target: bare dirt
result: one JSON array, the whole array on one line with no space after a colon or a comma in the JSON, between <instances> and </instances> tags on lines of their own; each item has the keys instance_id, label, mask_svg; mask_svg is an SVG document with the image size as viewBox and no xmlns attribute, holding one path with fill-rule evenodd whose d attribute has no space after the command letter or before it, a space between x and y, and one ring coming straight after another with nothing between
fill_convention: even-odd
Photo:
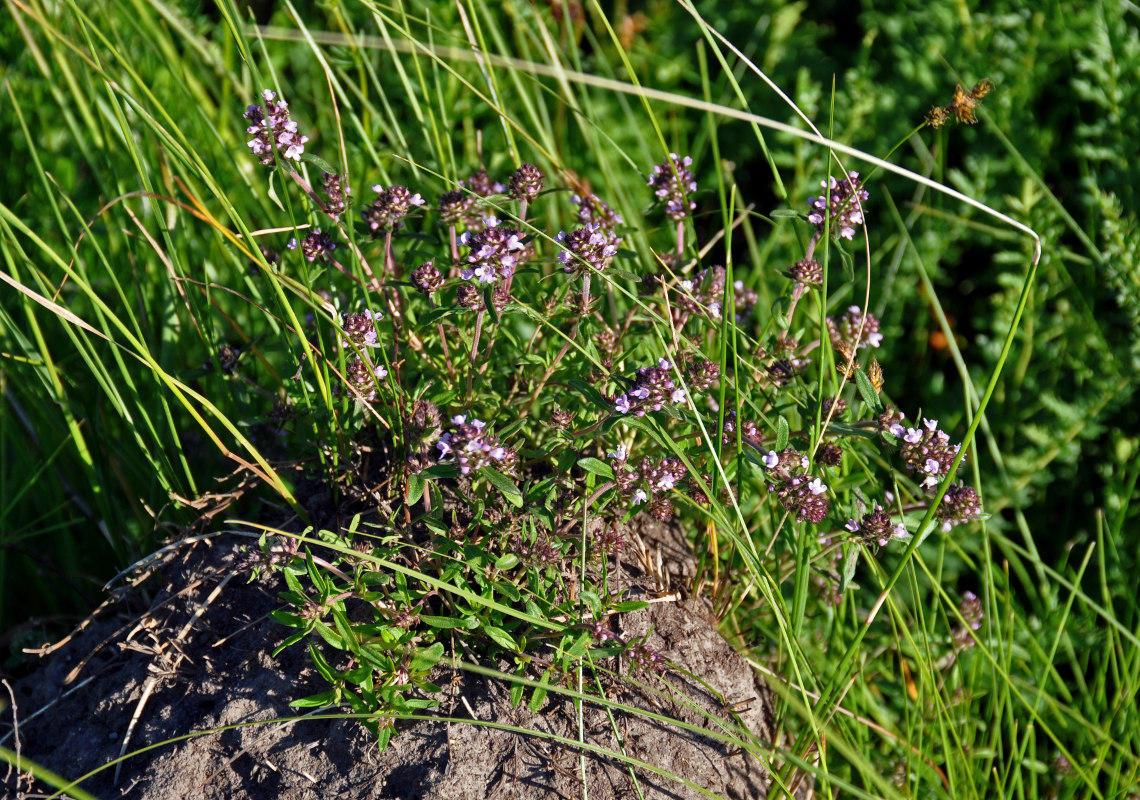
<instances>
[{"instance_id":1,"label":"bare dirt","mask_svg":"<svg viewBox=\"0 0 1140 800\"><path fill-rule=\"evenodd\" d=\"M381 798L440 800L580 797L584 787L589 798L698 798L706 795L655 770L674 774L719 797L736 800L767 797L768 773L756 757L715 738L631 713L583 703L581 736L591 746L627 754L635 766L557 740L579 741L579 715L572 701L552 692L537 714L510 702L509 685L475 674L442 667L433 679L445 689L434 714L528 729L530 736L470 722L404 721L384 752L355 720L307 719L289 723L271 721L296 715L288 701L326 689L300 645L269 656L287 632L266 617L278 604L276 582L250 583L234 570L235 544L211 539L175 550L152 580L131 593L148 608L144 614L107 610L15 686L17 731L10 706L0 721L1 744L72 780L148 745L225 726L259 723L194 736L139 753L86 779L80 788L98 797L149 800L213 798L278 798L282 800ZM679 532L658 525L624 553L613 579L628 581L632 599L665 599L616 619L614 631L627 640L649 633L648 645L662 652L673 666L660 678L608 681L607 696L613 701L706 728L744 723L761 743L772 742L770 694L717 631L705 604L675 590L689 585L695 568ZM0 785L5 798L44 796L52 791L11 771ZM619 661L608 668L627 675L630 664Z\"/></svg>"}]
</instances>

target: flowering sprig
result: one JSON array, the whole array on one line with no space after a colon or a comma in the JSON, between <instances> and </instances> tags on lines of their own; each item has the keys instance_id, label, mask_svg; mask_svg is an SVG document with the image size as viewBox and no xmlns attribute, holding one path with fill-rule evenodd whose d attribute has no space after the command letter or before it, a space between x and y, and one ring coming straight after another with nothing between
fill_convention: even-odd
<instances>
[{"instance_id":1,"label":"flowering sprig","mask_svg":"<svg viewBox=\"0 0 1140 800\"><path fill-rule=\"evenodd\" d=\"M523 163L511 176L508 181L507 190L511 197L517 200L531 202L536 199L542 190L544 181L544 177L541 171L531 163Z\"/></svg>"},{"instance_id":2,"label":"flowering sprig","mask_svg":"<svg viewBox=\"0 0 1140 800\"><path fill-rule=\"evenodd\" d=\"M357 398L366 402L373 402L376 398L377 380L386 377L388 373L385 367L373 364L366 358L356 358L346 366L345 383Z\"/></svg>"},{"instance_id":3,"label":"flowering sprig","mask_svg":"<svg viewBox=\"0 0 1140 800\"><path fill-rule=\"evenodd\" d=\"M675 221L679 221L690 215L697 205L688 197L697 191L697 183L689 167L693 164L690 156L679 157L676 153L670 153L669 158L661 164L653 167L647 184L654 188L654 193L665 205L666 216Z\"/></svg>"},{"instance_id":4,"label":"flowering sprig","mask_svg":"<svg viewBox=\"0 0 1140 800\"><path fill-rule=\"evenodd\" d=\"M826 321L832 344L838 348L840 343L856 349L868 347L879 348L884 336L879 332L881 322L872 314L863 312L859 306L853 305L848 308L846 313L837 322L829 316Z\"/></svg>"},{"instance_id":5,"label":"flowering sprig","mask_svg":"<svg viewBox=\"0 0 1140 800\"><path fill-rule=\"evenodd\" d=\"M973 488L955 483L951 483L936 511L936 516L941 520L941 532L949 532L952 528L972 521L982 516L982 510L980 498Z\"/></svg>"},{"instance_id":6,"label":"flowering sprig","mask_svg":"<svg viewBox=\"0 0 1140 800\"><path fill-rule=\"evenodd\" d=\"M458 463L461 474L467 475L474 470L497 462L506 467L512 466L516 459L514 451L501 445L498 438L486 430L486 423L473 417L468 423L468 415L456 415L450 420L453 426L452 430L441 435L436 445L440 452L440 461L452 455Z\"/></svg>"},{"instance_id":7,"label":"flowering sprig","mask_svg":"<svg viewBox=\"0 0 1140 800\"><path fill-rule=\"evenodd\" d=\"M275 164L275 152L280 152L284 158L299 161L309 138L298 133L298 126L296 121L291 120L288 105L284 99L276 100L276 93L267 89L261 93L266 105L250 104L242 116L252 123L245 131L255 137L247 143L262 165L269 166Z\"/></svg>"},{"instance_id":8,"label":"flowering sprig","mask_svg":"<svg viewBox=\"0 0 1140 800\"><path fill-rule=\"evenodd\" d=\"M342 335L340 341L342 347L354 347L358 349L379 346L375 324L382 316L381 312L366 309L360 312L348 314L342 314Z\"/></svg>"},{"instance_id":9,"label":"flowering sprig","mask_svg":"<svg viewBox=\"0 0 1140 800\"><path fill-rule=\"evenodd\" d=\"M378 196L369 207L362 212L362 216L373 236L390 233L403 227L405 218L412 208L424 205L425 201L419 193L412 194L406 187L398 185L387 187L377 184L370 187Z\"/></svg>"},{"instance_id":10,"label":"flowering sprig","mask_svg":"<svg viewBox=\"0 0 1140 800\"><path fill-rule=\"evenodd\" d=\"M985 616L981 600L972 591L965 591L959 606L959 611L965 624L960 626L956 626L952 632L952 636L956 649L960 651L974 646L975 641L972 633L980 630L982 622Z\"/></svg>"},{"instance_id":11,"label":"flowering sprig","mask_svg":"<svg viewBox=\"0 0 1140 800\"><path fill-rule=\"evenodd\" d=\"M472 280L478 283L495 283L501 278L507 278L513 275L525 250L521 232L510 228L500 227L495 224L477 232L466 231L458 239L458 244L471 249L466 258L468 266L460 271L461 277L466 280Z\"/></svg>"},{"instance_id":12,"label":"flowering sprig","mask_svg":"<svg viewBox=\"0 0 1140 800\"><path fill-rule=\"evenodd\" d=\"M727 274L725 268L718 265L699 272L693 278L682 278L677 284L679 291L675 306L682 312L705 315L714 320L720 320ZM733 283L733 292L735 308L735 320L739 323L745 323L758 300L758 294L753 290L745 287L743 281L738 280Z\"/></svg>"},{"instance_id":13,"label":"flowering sprig","mask_svg":"<svg viewBox=\"0 0 1140 800\"><path fill-rule=\"evenodd\" d=\"M885 546L893 539L905 538L908 534L904 523L892 523L890 516L881 505L876 505L874 510L862 516L860 520L849 519L845 527L849 532L860 534L865 544L876 544L881 547Z\"/></svg>"},{"instance_id":14,"label":"flowering sprig","mask_svg":"<svg viewBox=\"0 0 1140 800\"><path fill-rule=\"evenodd\" d=\"M636 416L641 417L648 411L658 411L667 404L678 405L685 401L685 390L676 386L672 378L672 363L662 357L656 367L646 367L638 370L631 389L615 398L613 405L615 412L622 414L632 413Z\"/></svg>"},{"instance_id":15,"label":"flowering sprig","mask_svg":"<svg viewBox=\"0 0 1140 800\"><path fill-rule=\"evenodd\" d=\"M304 257L310 262L327 260L330 253L338 247L329 234L325 233L318 229L311 232L303 239L300 246Z\"/></svg>"},{"instance_id":16,"label":"flowering sprig","mask_svg":"<svg viewBox=\"0 0 1140 800\"><path fill-rule=\"evenodd\" d=\"M554 238L563 248L558 254L557 258L564 266L565 272L577 275L588 275L595 271L603 271L608 267L617 253L621 238L608 229L595 222L568 233L561 230Z\"/></svg>"},{"instance_id":17,"label":"flowering sprig","mask_svg":"<svg viewBox=\"0 0 1140 800\"><path fill-rule=\"evenodd\" d=\"M830 213L830 230L843 238L853 239L856 227L864 223L864 217L862 203L869 199L869 195L861 186L858 172L852 170L844 180L838 182L832 175L828 181L821 182L821 186L828 191L824 194L809 199L809 206L813 209L808 216L808 221L817 227L817 233L822 234L825 227L825 214Z\"/></svg>"},{"instance_id":18,"label":"flowering sprig","mask_svg":"<svg viewBox=\"0 0 1140 800\"><path fill-rule=\"evenodd\" d=\"M324 210L333 220L337 220L345 212L350 188L344 181L344 177L335 173L322 173L322 187L327 199L324 205Z\"/></svg>"},{"instance_id":19,"label":"flowering sprig","mask_svg":"<svg viewBox=\"0 0 1140 800\"><path fill-rule=\"evenodd\" d=\"M631 507L646 504L649 512L659 519L666 520L673 515L674 507L664 494L679 487L686 475L686 468L678 458L668 457L655 461L647 457L642 459L638 465L632 466L628 460L629 453L625 446L619 445L615 450L607 454L613 463L615 485L624 499Z\"/></svg>"},{"instance_id":20,"label":"flowering sprig","mask_svg":"<svg viewBox=\"0 0 1140 800\"><path fill-rule=\"evenodd\" d=\"M613 231L619 226L624 224L624 219L599 197L593 194L583 195L573 194L570 201L578 206L577 220L583 225L597 225L606 230Z\"/></svg>"},{"instance_id":21,"label":"flowering sprig","mask_svg":"<svg viewBox=\"0 0 1140 800\"><path fill-rule=\"evenodd\" d=\"M914 474L923 476L921 484L926 490L932 490L949 471L952 463L960 450L960 444L951 444L949 435L938 428L938 420L924 419L921 429L903 425L904 415L896 411L887 411L880 419L880 425L899 441L900 453L908 469Z\"/></svg>"},{"instance_id":22,"label":"flowering sprig","mask_svg":"<svg viewBox=\"0 0 1140 800\"><path fill-rule=\"evenodd\" d=\"M808 457L793 448L787 448L779 453L771 449L762 456L762 462L767 472L769 481L768 491L777 497L786 510L797 515L798 520L819 524L828 513L830 505L827 495L828 487L818 478L808 472L810 464Z\"/></svg>"}]
</instances>

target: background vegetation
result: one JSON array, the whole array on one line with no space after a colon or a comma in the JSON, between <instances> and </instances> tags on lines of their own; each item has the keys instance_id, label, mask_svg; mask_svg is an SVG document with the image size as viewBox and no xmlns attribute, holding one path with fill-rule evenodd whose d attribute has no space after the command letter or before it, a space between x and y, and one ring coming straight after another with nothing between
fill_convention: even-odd
<instances>
[{"instance_id":1,"label":"background vegetation","mask_svg":"<svg viewBox=\"0 0 1140 800\"><path fill-rule=\"evenodd\" d=\"M358 201L367 202L365 182L404 183L431 201L480 166L503 179L524 159L548 171L547 188L589 185L629 222L623 268L638 275L656 269L649 248L668 249L669 226L651 208L645 178L669 151L690 155L701 191L691 233L701 243L723 228L724 213L750 205L754 213L710 259L731 255L737 275L758 294L759 338L790 291L785 268L804 254L805 225L779 212L802 211L829 167L826 147L731 116L738 109L806 131L796 107L832 140L930 177L1038 232L1043 252L1034 272L1031 240L996 218L898 174L875 172L866 209L869 259L858 249L831 269L827 314L861 302L870 275L870 310L881 319L884 396L963 438L994 375L993 390L963 472L983 496L988 519L863 562L849 603L831 608L816 599L795 618L795 649L765 603L730 592L722 630L779 684L796 673L808 688L784 691L785 748L809 763L818 754L817 784L881 795L1117 797L1138 784L1140 652L1135 577L1140 557L1135 496L1140 450L1132 376L1140 360L1136 177L1140 41L1131 4L987 3L985 13L961 2L793 3L568 2L333 4L300 12L287 3L203 11L189 2L9 3L0 22L0 138L8 153L0 199L0 382L0 619L7 670L22 668L21 648L53 636L101 600L104 581L169 538L220 527L223 518L271 518L305 490L282 465L365 425L357 414L314 416L275 433L271 415L305 349L288 330L319 304L304 288L336 290L335 278L296 259L278 282L259 274L237 236L281 228L263 240L279 251L304 213L281 172L271 176L249 155L241 112L263 86L279 86L322 159L359 169ZM916 130L930 108L985 77L995 83L975 125ZM985 627L966 656L947 650L965 591L985 599ZM552 234L571 223L565 191L536 204L535 224ZM894 570L903 569L879 623L866 631L861 620ZM769 588L792 608L809 580L774 571ZM216 368L220 346L241 348L244 380ZM276 464L278 479L242 484L262 456ZM235 502L204 520L201 497L233 494ZM813 532L801 525L798 542L774 552L794 564ZM749 574L730 552L714 567L728 576ZM766 546L771 530L759 521L748 533ZM474 49L516 61L480 61Z\"/></svg>"}]
</instances>

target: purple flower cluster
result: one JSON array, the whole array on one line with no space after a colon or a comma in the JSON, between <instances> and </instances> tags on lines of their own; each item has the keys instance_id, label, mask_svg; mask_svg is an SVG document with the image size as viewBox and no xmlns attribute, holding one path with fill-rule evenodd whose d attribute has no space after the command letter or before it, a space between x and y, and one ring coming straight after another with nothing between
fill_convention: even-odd
<instances>
[{"instance_id":1,"label":"purple flower cluster","mask_svg":"<svg viewBox=\"0 0 1140 800\"><path fill-rule=\"evenodd\" d=\"M644 457L635 468L628 463L629 452L620 445L607 455L614 464L615 483L623 498L632 506L647 504L648 510L658 519L667 519L673 514L673 506L663 494L679 488L686 475L686 468L680 460L672 457L665 457L656 462Z\"/></svg>"},{"instance_id":2,"label":"purple flower cluster","mask_svg":"<svg viewBox=\"0 0 1140 800\"><path fill-rule=\"evenodd\" d=\"M467 192L460 191L464 198L462 203L454 204L452 211L458 210L462 205L462 222L469 231L479 231L487 227L493 227L499 224L492 208L477 201L477 198L484 198L504 194L507 190L507 186L500 182L492 179L485 170L479 170L464 181L460 181L459 185L466 188Z\"/></svg>"},{"instance_id":3,"label":"purple flower cluster","mask_svg":"<svg viewBox=\"0 0 1140 800\"><path fill-rule=\"evenodd\" d=\"M963 650L974 646L975 641L971 632L980 630L985 611L980 600L973 592L966 591L959 606L959 610L965 625L955 627L952 634L956 649Z\"/></svg>"},{"instance_id":4,"label":"purple flower cluster","mask_svg":"<svg viewBox=\"0 0 1140 800\"><path fill-rule=\"evenodd\" d=\"M808 216L808 221L814 225L822 232L825 226L825 213L830 213L830 230L843 238L853 239L857 226L862 224L864 220L862 203L869 199L869 195L863 188L858 179L859 173L852 170L846 178L838 182L832 175L828 181L821 182L821 186L827 190L826 194L810 198L809 204L812 209Z\"/></svg>"},{"instance_id":5,"label":"purple flower cluster","mask_svg":"<svg viewBox=\"0 0 1140 800\"><path fill-rule=\"evenodd\" d=\"M666 671L667 665L663 654L650 647L644 640L636 642L629 646L627 654L630 659L631 669L635 672L651 674L660 676Z\"/></svg>"},{"instance_id":6,"label":"purple flower cluster","mask_svg":"<svg viewBox=\"0 0 1140 800\"><path fill-rule=\"evenodd\" d=\"M598 225L603 229L613 231L618 225L624 225L624 219L599 197L593 194L585 195L572 194L571 200L578 208L578 221L583 225Z\"/></svg>"},{"instance_id":7,"label":"purple flower cluster","mask_svg":"<svg viewBox=\"0 0 1140 800\"><path fill-rule=\"evenodd\" d=\"M411 282L423 293L429 295L439 290L444 285L444 279L438 268L436 268L433 261L428 261L412 271L411 278Z\"/></svg>"},{"instance_id":8,"label":"purple flower cluster","mask_svg":"<svg viewBox=\"0 0 1140 800\"><path fill-rule=\"evenodd\" d=\"M486 170L479 170L471 175L465 182L460 183L464 185L475 195L486 198L498 194L502 194L506 192L507 186L500 182L492 179L489 175Z\"/></svg>"},{"instance_id":9,"label":"purple flower cluster","mask_svg":"<svg viewBox=\"0 0 1140 800\"><path fill-rule=\"evenodd\" d=\"M795 514L798 520L819 524L828 513L830 506L827 495L828 487L817 477L812 476L808 471L810 463L808 458L793 448L788 448L780 453L771 450L763 455L762 462L768 472L769 492L777 497L786 510Z\"/></svg>"},{"instance_id":10,"label":"purple flower cluster","mask_svg":"<svg viewBox=\"0 0 1140 800\"><path fill-rule=\"evenodd\" d=\"M678 308L689 313L706 315L715 320L721 319L723 300L727 273L723 266L713 266L696 274L692 279L684 278L677 283L679 292L676 304ZM743 322L749 317L759 297L755 291L744 286L743 281L738 280L733 283L736 322Z\"/></svg>"},{"instance_id":11,"label":"purple flower cluster","mask_svg":"<svg viewBox=\"0 0 1140 800\"><path fill-rule=\"evenodd\" d=\"M458 244L470 249L467 259L468 267L461 270L460 275L464 280L473 280L478 283L494 283L500 278L507 278L513 274L519 262L519 256L525 249L521 232L506 227L489 226L478 232L467 231L459 237Z\"/></svg>"},{"instance_id":12,"label":"purple flower cluster","mask_svg":"<svg viewBox=\"0 0 1140 800\"><path fill-rule=\"evenodd\" d=\"M300 246L304 257L310 262L327 259L336 246L329 234L323 232L318 229L311 232L305 237Z\"/></svg>"},{"instance_id":13,"label":"purple flower cluster","mask_svg":"<svg viewBox=\"0 0 1140 800\"><path fill-rule=\"evenodd\" d=\"M532 542L519 534L512 535L509 541L509 552L517 556L524 565L531 568L544 569L548 567L557 566L562 556L561 547L553 540L547 532L539 530Z\"/></svg>"},{"instance_id":14,"label":"purple flower cluster","mask_svg":"<svg viewBox=\"0 0 1140 800\"><path fill-rule=\"evenodd\" d=\"M279 151L287 159L299 161L309 137L298 134L298 124L289 118L290 114L287 103L283 98L273 103L276 93L270 90L265 90L261 93L266 105L250 104L242 116L252 123L245 131L255 137L247 143L262 165L271 166L275 161L275 151Z\"/></svg>"},{"instance_id":15,"label":"purple flower cluster","mask_svg":"<svg viewBox=\"0 0 1140 800\"><path fill-rule=\"evenodd\" d=\"M440 196L438 207L441 221L448 225L453 226L460 224L465 218L473 202L471 197L462 190L447 191Z\"/></svg>"},{"instance_id":16,"label":"purple flower cluster","mask_svg":"<svg viewBox=\"0 0 1140 800\"><path fill-rule=\"evenodd\" d=\"M727 444L735 444L736 438L736 415L734 411L726 411L722 432L722 443ZM759 426L753 420L744 420L741 424L741 436L743 441L750 441L754 444L760 440Z\"/></svg>"},{"instance_id":17,"label":"purple flower cluster","mask_svg":"<svg viewBox=\"0 0 1140 800\"><path fill-rule=\"evenodd\" d=\"M913 428L904 426L901 421L903 416L897 413L897 418L890 421L886 427L887 431L901 441L900 454L911 472L923 476L921 484L925 489L933 489L944 475L948 474L952 462L960 450L960 444L950 444L950 436L938 428L938 420L923 419L922 428Z\"/></svg>"},{"instance_id":18,"label":"purple flower cluster","mask_svg":"<svg viewBox=\"0 0 1140 800\"><path fill-rule=\"evenodd\" d=\"M412 208L424 205L425 201L419 193L412 194L406 187L398 185L387 187L378 184L371 187L377 196L370 206L361 213L373 236L389 233L402 227L404 219Z\"/></svg>"},{"instance_id":19,"label":"purple flower cluster","mask_svg":"<svg viewBox=\"0 0 1140 800\"><path fill-rule=\"evenodd\" d=\"M375 322L381 318L381 313L366 309L360 312L342 315L342 333L339 344L343 347L354 348L359 350L368 347L379 347Z\"/></svg>"},{"instance_id":20,"label":"purple flower cluster","mask_svg":"<svg viewBox=\"0 0 1140 800\"><path fill-rule=\"evenodd\" d=\"M647 185L654 187L655 195L665 203L665 213L671 219L678 221L690 215L697 206L688 196L697 191L697 184L693 175L689 168L692 164L692 159L688 156L681 158L672 152L666 161L652 169Z\"/></svg>"},{"instance_id":21,"label":"purple flower cluster","mask_svg":"<svg viewBox=\"0 0 1140 800\"><path fill-rule=\"evenodd\" d=\"M495 436L486 430L486 423L473 417L468 423L468 415L457 415L450 420L454 428L440 437L436 445L440 452L440 460L454 454L461 473L465 475L476 469L497 462L506 467L512 466L516 458L513 450L503 447Z\"/></svg>"},{"instance_id":22,"label":"purple flower cluster","mask_svg":"<svg viewBox=\"0 0 1140 800\"><path fill-rule=\"evenodd\" d=\"M837 322L831 318L827 317L827 325L833 346L840 350L840 342L850 348L864 348L868 346L878 349L883 339L883 335L879 333L880 321L872 314L863 312L859 306L853 305L848 308L846 313Z\"/></svg>"},{"instance_id":23,"label":"purple flower cluster","mask_svg":"<svg viewBox=\"0 0 1140 800\"><path fill-rule=\"evenodd\" d=\"M326 213L335 220L343 214L347 206L347 197L351 189L345 184L343 176L333 173L322 173L322 187L327 199L325 206Z\"/></svg>"},{"instance_id":24,"label":"purple flower cluster","mask_svg":"<svg viewBox=\"0 0 1140 800\"><path fill-rule=\"evenodd\" d=\"M980 497L972 487L951 483L936 511L936 515L941 521L941 532L947 532L957 525L965 524L981 516L982 512Z\"/></svg>"},{"instance_id":25,"label":"purple flower cluster","mask_svg":"<svg viewBox=\"0 0 1140 800\"><path fill-rule=\"evenodd\" d=\"M796 283L805 287L822 287L823 269L819 261L812 259L804 259L796 262L788 269L788 274Z\"/></svg>"},{"instance_id":26,"label":"purple flower cluster","mask_svg":"<svg viewBox=\"0 0 1140 800\"><path fill-rule=\"evenodd\" d=\"M553 238L564 247L556 257L564 266L564 272L582 275L605 270L617 253L621 238L609 230L596 223L591 223L568 234L562 230Z\"/></svg>"},{"instance_id":27,"label":"purple flower cluster","mask_svg":"<svg viewBox=\"0 0 1140 800\"><path fill-rule=\"evenodd\" d=\"M641 417L648 411L657 411L667 404L679 405L685 401L685 390L676 386L672 378L672 365L668 360L661 358L657 367L646 367L638 370L631 389L614 399L614 411L620 414L632 413L636 416Z\"/></svg>"},{"instance_id":28,"label":"purple flower cluster","mask_svg":"<svg viewBox=\"0 0 1140 800\"><path fill-rule=\"evenodd\" d=\"M892 524L890 516L881 505L876 505L874 511L864 514L860 520L849 519L845 527L849 532L861 534L863 540L867 545L876 544L881 547L887 545L891 539L904 538L907 534L905 524L901 523Z\"/></svg>"},{"instance_id":29,"label":"purple flower cluster","mask_svg":"<svg viewBox=\"0 0 1140 800\"><path fill-rule=\"evenodd\" d=\"M509 179L507 190L511 197L518 200L534 201L543 189L544 177L541 171L533 165L528 163L522 163Z\"/></svg>"},{"instance_id":30,"label":"purple flower cluster","mask_svg":"<svg viewBox=\"0 0 1140 800\"><path fill-rule=\"evenodd\" d=\"M376 399L377 380L386 377L388 373L382 365L374 365L366 358L358 358L347 364L345 372L345 383L354 396L366 402L371 402Z\"/></svg>"},{"instance_id":31,"label":"purple flower cluster","mask_svg":"<svg viewBox=\"0 0 1140 800\"><path fill-rule=\"evenodd\" d=\"M686 376L691 390L695 392L705 392L714 386L720 377L720 368L717 363L705 358L690 360L685 366Z\"/></svg>"}]
</instances>

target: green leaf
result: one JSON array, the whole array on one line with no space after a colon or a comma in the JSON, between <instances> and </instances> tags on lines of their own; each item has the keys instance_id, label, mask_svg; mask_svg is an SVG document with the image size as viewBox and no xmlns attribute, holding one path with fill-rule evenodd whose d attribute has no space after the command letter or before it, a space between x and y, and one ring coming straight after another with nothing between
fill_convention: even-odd
<instances>
[{"instance_id":1,"label":"green leaf","mask_svg":"<svg viewBox=\"0 0 1140 800\"><path fill-rule=\"evenodd\" d=\"M340 680L340 676L331 666L320 651L316 648L315 643L310 642L309 647L309 652L315 667L320 675L330 684L335 684Z\"/></svg>"},{"instance_id":2,"label":"green leaf","mask_svg":"<svg viewBox=\"0 0 1140 800\"><path fill-rule=\"evenodd\" d=\"M510 693L510 698L512 707L517 707L521 702L525 688L522 683L512 682ZM528 663L523 662L514 673L518 677L524 677Z\"/></svg>"},{"instance_id":3,"label":"green leaf","mask_svg":"<svg viewBox=\"0 0 1140 800\"><path fill-rule=\"evenodd\" d=\"M423 495L426 484L426 482L422 474L413 474L408 476L407 483L407 488L406 501L409 505L413 505L419 502Z\"/></svg>"},{"instance_id":4,"label":"green leaf","mask_svg":"<svg viewBox=\"0 0 1140 800\"><path fill-rule=\"evenodd\" d=\"M272 651L272 657L276 658L279 654L290 646L300 641L308 634L303 630L295 633L286 638L285 640Z\"/></svg>"},{"instance_id":5,"label":"green leaf","mask_svg":"<svg viewBox=\"0 0 1140 800\"><path fill-rule=\"evenodd\" d=\"M304 152L299 156L303 162L314 164L323 172L331 174L337 174L338 170L322 158L309 152Z\"/></svg>"},{"instance_id":6,"label":"green leaf","mask_svg":"<svg viewBox=\"0 0 1140 800\"><path fill-rule=\"evenodd\" d=\"M624 613L639 610L647 607L651 604L645 601L625 601L617 603L612 606L612 610L616 613Z\"/></svg>"},{"instance_id":7,"label":"green leaf","mask_svg":"<svg viewBox=\"0 0 1140 800\"><path fill-rule=\"evenodd\" d=\"M596 475L603 477L609 480L613 480L614 473L610 465L594 457L585 457L577 460L577 465L587 472Z\"/></svg>"},{"instance_id":8,"label":"green leaf","mask_svg":"<svg viewBox=\"0 0 1140 800\"><path fill-rule=\"evenodd\" d=\"M590 635L584 631L566 652L571 658L578 659L585 653L589 646L591 639ZM642 605L648 605L648 602Z\"/></svg>"},{"instance_id":9,"label":"green leaf","mask_svg":"<svg viewBox=\"0 0 1140 800\"><path fill-rule=\"evenodd\" d=\"M789 425L785 417L781 415L778 419L777 426L776 439L774 449L778 452L783 451L788 445L790 434Z\"/></svg>"},{"instance_id":10,"label":"green leaf","mask_svg":"<svg viewBox=\"0 0 1140 800\"><path fill-rule=\"evenodd\" d=\"M512 569L520 563L518 556L513 553L507 553L495 561L495 568L501 571L504 571Z\"/></svg>"},{"instance_id":11,"label":"green leaf","mask_svg":"<svg viewBox=\"0 0 1140 800\"><path fill-rule=\"evenodd\" d=\"M302 708L319 707L332 705L336 705L339 700L339 691L335 689L308 697L289 702L290 707L297 708Z\"/></svg>"},{"instance_id":12,"label":"green leaf","mask_svg":"<svg viewBox=\"0 0 1140 800\"><path fill-rule=\"evenodd\" d=\"M497 644L502 647L513 652L517 652L517 645L511 636L504 629L489 625L483 625L483 630L487 635L491 639Z\"/></svg>"},{"instance_id":13,"label":"green leaf","mask_svg":"<svg viewBox=\"0 0 1140 800\"><path fill-rule=\"evenodd\" d=\"M593 387L579 379L570 379L566 383L574 388L589 401L598 407L605 410L609 410L610 406L598 391Z\"/></svg>"},{"instance_id":14,"label":"green leaf","mask_svg":"<svg viewBox=\"0 0 1140 800\"><path fill-rule=\"evenodd\" d=\"M548 693L549 678L550 670L548 669L541 678L539 686L535 687L530 701L528 707L532 713L537 713L541 708Z\"/></svg>"},{"instance_id":15,"label":"green leaf","mask_svg":"<svg viewBox=\"0 0 1140 800\"><path fill-rule=\"evenodd\" d=\"M856 546L852 546L849 551L845 560L842 574L842 578L839 590L840 596L850 586L854 576L860 555L860 548Z\"/></svg>"},{"instance_id":16,"label":"green leaf","mask_svg":"<svg viewBox=\"0 0 1140 800\"><path fill-rule=\"evenodd\" d=\"M518 508L523 508L523 496L516 484L503 474L490 467L482 467L479 472L510 502Z\"/></svg>"},{"instance_id":17,"label":"green leaf","mask_svg":"<svg viewBox=\"0 0 1140 800\"><path fill-rule=\"evenodd\" d=\"M878 395L875 391L868 377L862 369L855 370L855 381L859 392L868 407L877 413L882 413L882 407Z\"/></svg>"},{"instance_id":18,"label":"green leaf","mask_svg":"<svg viewBox=\"0 0 1140 800\"><path fill-rule=\"evenodd\" d=\"M429 648L416 651L408 666L409 672L426 672L435 666L443 656L444 652L444 646L442 642L437 642Z\"/></svg>"},{"instance_id":19,"label":"green leaf","mask_svg":"<svg viewBox=\"0 0 1140 800\"><path fill-rule=\"evenodd\" d=\"M425 624L433 628L441 629L464 628L469 624L465 620L451 617L426 615L420 615L419 619Z\"/></svg>"},{"instance_id":20,"label":"green leaf","mask_svg":"<svg viewBox=\"0 0 1140 800\"><path fill-rule=\"evenodd\" d=\"M344 644L340 636L333 631L329 626L317 620L314 624L314 630L327 642L335 648L341 650L345 649Z\"/></svg>"}]
</instances>

